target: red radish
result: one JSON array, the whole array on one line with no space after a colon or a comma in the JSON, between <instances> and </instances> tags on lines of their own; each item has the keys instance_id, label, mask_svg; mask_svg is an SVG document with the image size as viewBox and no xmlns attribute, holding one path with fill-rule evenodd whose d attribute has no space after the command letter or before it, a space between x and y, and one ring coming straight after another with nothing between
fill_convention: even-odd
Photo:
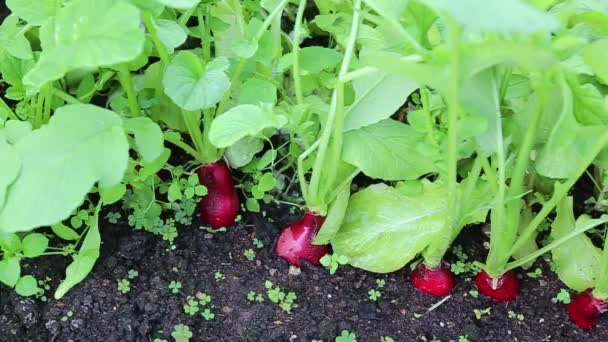
<instances>
[{"instance_id":1,"label":"red radish","mask_svg":"<svg viewBox=\"0 0 608 342\"><path fill-rule=\"evenodd\" d=\"M520 284L514 271L508 271L498 278L492 278L484 271L481 272L476 275L476 283L478 288L481 293L497 301L501 301L502 302L515 300L520 293Z\"/></svg>"},{"instance_id":2,"label":"red radish","mask_svg":"<svg viewBox=\"0 0 608 342\"><path fill-rule=\"evenodd\" d=\"M240 205L236 190L233 183L231 172L227 164L221 160L217 162L208 164L201 166L198 170L199 180L201 184L207 187L208 195L204 196L198 207L200 213L205 222L209 225L215 228L225 227L233 224L238 214Z\"/></svg>"},{"instance_id":3,"label":"red radish","mask_svg":"<svg viewBox=\"0 0 608 342\"><path fill-rule=\"evenodd\" d=\"M428 268L424 262L420 262L412 272L411 275L411 282L415 288L425 293L435 296L445 296L450 294L455 285L455 279L450 269L449 263L442 261L440 267L436 269Z\"/></svg>"},{"instance_id":4,"label":"red radish","mask_svg":"<svg viewBox=\"0 0 608 342\"><path fill-rule=\"evenodd\" d=\"M325 218L311 211L307 210L302 219L287 226L281 233L276 244L275 251L279 256L294 265L299 266L301 260L305 260L313 264L318 266L322 257L330 252L330 245L313 245L312 241L318 232L324 222Z\"/></svg>"},{"instance_id":5,"label":"red radish","mask_svg":"<svg viewBox=\"0 0 608 342\"><path fill-rule=\"evenodd\" d=\"M586 330L593 328L597 323L601 314L608 311L608 302L594 297L591 289L589 289L584 292L575 295L571 301L567 306L567 309L570 317L581 329Z\"/></svg>"}]
</instances>

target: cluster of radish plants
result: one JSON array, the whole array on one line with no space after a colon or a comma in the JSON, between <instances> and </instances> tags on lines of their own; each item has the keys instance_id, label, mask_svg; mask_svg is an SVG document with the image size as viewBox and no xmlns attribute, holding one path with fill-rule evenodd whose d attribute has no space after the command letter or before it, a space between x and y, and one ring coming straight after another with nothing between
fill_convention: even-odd
<instances>
[{"instance_id":1,"label":"cluster of radish plants","mask_svg":"<svg viewBox=\"0 0 608 342\"><path fill-rule=\"evenodd\" d=\"M204 224L218 230L233 225L243 210L260 211L263 205L289 203L303 207L304 217L284 228L275 244L276 255L297 266L304 261L317 265L331 251L353 266L379 274L396 271L421 256L410 277L414 287L435 296L449 295L456 282L444 255L463 228L489 222L490 248L475 280L480 292L499 301L513 301L521 291L515 270L550 252L555 272L568 287L580 292L567 307L572 319L583 329L591 328L608 306L608 247L603 248L608 206L608 70L603 58L608 54L608 7L600 0L511 0L507 1L443 0L44 0L40 1L6 0L11 13L0 26L0 281L25 296L38 293L36 278L21 273L21 259L60 254L73 258L54 296L59 299L89 274L100 254L99 219L117 222L125 212L129 225L156 233L172 244L181 225L189 225L198 211ZM595 184L590 211L575 210L571 190L583 176ZM551 221L548 242L539 246L537 235Z\"/></svg>"}]
</instances>

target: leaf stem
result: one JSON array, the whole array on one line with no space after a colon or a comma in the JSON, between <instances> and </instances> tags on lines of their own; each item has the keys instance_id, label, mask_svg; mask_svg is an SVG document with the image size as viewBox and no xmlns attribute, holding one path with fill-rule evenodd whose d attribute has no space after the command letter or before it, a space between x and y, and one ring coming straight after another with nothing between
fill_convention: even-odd
<instances>
[{"instance_id":1,"label":"leaf stem","mask_svg":"<svg viewBox=\"0 0 608 342\"><path fill-rule=\"evenodd\" d=\"M62 90L54 87L51 87L51 91L53 95L65 101L66 103L71 104L81 104L83 103L76 98Z\"/></svg>"},{"instance_id":2,"label":"leaf stem","mask_svg":"<svg viewBox=\"0 0 608 342\"><path fill-rule=\"evenodd\" d=\"M133 79L131 73L129 69L128 64L124 63L117 66L118 72L118 77L123 89L127 95L127 98L132 118L141 116L141 111L138 100Z\"/></svg>"},{"instance_id":3,"label":"leaf stem","mask_svg":"<svg viewBox=\"0 0 608 342\"><path fill-rule=\"evenodd\" d=\"M608 246L605 242L600 263L599 271L597 272L598 276L595 288L593 292L594 297L605 300L608 299ZM608 241L608 233L607 231L604 241Z\"/></svg>"},{"instance_id":4,"label":"leaf stem","mask_svg":"<svg viewBox=\"0 0 608 342\"><path fill-rule=\"evenodd\" d=\"M0 110L4 110L7 114L9 119L15 120L19 120L18 116L15 113L6 103L2 97L0 97Z\"/></svg>"},{"instance_id":5,"label":"leaf stem","mask_svg":"<svg viewBox=\"0 0 608 342\"><path fill-rule=\"evenodd\" d=\"M163 66L163 70L169 64L170 60L170 56L166 48L162 42L161 42L155 27L152 16L149 12L145 11L143 14L144 25L148 31L156 49L159 54L160 59Z\"/></svg>"},{"instance_id":6,"label":"leaf stem","mask_svg":"<svg viewBox=\"0 0 608 342\"><path fill-rule=\"evenodd\" d=\"M339 80L339 77L347 73L354 53L360 22L360 16L361 0L355 0L353 19L348 42L345 52L343 61L338 76L338 80L333 93L331 109L321 135L319 149L312 172L311 181L309 187L310 200L315 201L312 203L307 202L308 207L314 207L324 212L327 205L325 195L320 193L320 181L324 171L328 172L327 179L335 179L338 169L338 165L332 165L335 167L327 167L326 162L326 155L331 136L333 132L337 144L333 148L341 154L342 122L336 123L336 116L343 122L343 114L344 100L343 95L344 87L344 83ZM339 162L339 158L334 162ZM328 182L325 184L332 184Z\"/></svg>"},{"instance_id":7,"label":"leaf stem","mask_svg":"<svg viewBox=\"0 0 608 342\"><path fill-rule=\"evenodd\" d=\"M292 71L292 76L294 84L296 99L298 105L302 105L304 102L301 80L300 71L300 65L299 56L302 31L303 19L304 12L307 4L307 0L300 0L296 17L296 21L294 29L294 35L292 47L292 62L293 66Z\"/></svg>"},{"instance_id":8,"label":"leaf stem","mask_svg":"<svg viewBox=\"0 0 608 342\"><path fill-rule=\"evenodd\" d=\"M430 269L435 269L439 268L444 255L452 241L452 236L458 222L459 204L457 173L457 167L458 155L457 146L458 142L457 137L457 124L460 113L459 93L460 85L460 64L461 54L460 50L462 29L453 23L449 28L449 39L451 43L450 84L447 95L448 111L447 146L446 153L448 198L446 219L444 225L444 234L427 248L428 253L424 254L425 263Z\"/></svg>"}]
</instances>

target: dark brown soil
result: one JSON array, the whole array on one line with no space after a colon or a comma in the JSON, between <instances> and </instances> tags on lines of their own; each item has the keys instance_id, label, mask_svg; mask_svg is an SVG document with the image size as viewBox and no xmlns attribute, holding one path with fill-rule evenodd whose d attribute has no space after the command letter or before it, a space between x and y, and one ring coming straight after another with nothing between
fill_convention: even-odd
<instances>
[{"instance_id":1,"label":"dark brown soil","mask_svg":"<svg viewBox=\"0 0 608 342\"><path fill-rule=\"evenodd\" d=\"M569 322L564 304L554 304L551 300L563 286L543 261L544 275L540 279L522 278L523 293L514 303L500 304L486 298L473 298L467 292L475 288L474 283L460 275L455 294L431 311L427 310L441 300L419 293L409 284L407 269L388 275L373 274L349 267L342 268L332 277L323 269L303 266L301 275L290 275L288 265L272 254L272 245L281 225L294 217L286 210L272 210L265 219L251 213L239 224L225 233L209 234L197 224L189 227L180 227L175 250L168 250L167 243L149 233L137 232L124 225L102 224L103 247L101 256L91 275L62 299L44 303L36 299L19 297L5 287L0 287L0 341L151 341L156 337L170 338L173 326L180 323L188 325L194 333L193 341L309 341L316 338L331 342L344 328L356 333L359 341L380 341L381 336L391 336L397 341L457 341L460 336L467 336L472 341L608 341L608 318L604 318L592 332L583 332ZM249 304L245 298L249 290L265 294L264 284L265 280L297 294L297 306L289 315L267 299L263 304ZM193 295L198 290L211 295L215 319L206 322L201 315L187 316L182 309L188 295ZM52 257L25 268L38 276L49 275L55 287L63 276L66 258ZM479 228L470 228L462 239L469 242L464 250L470 255L481 257L483 238ZM131 291L124 295L117 290L117 281L125 277L129 269L138 270L139 276L132 282ZM387 280L378 303L369 301L367 292L375 286L375 279ZM251 240L255 237L263 240L265 247L257 252L255 261L246 260L243 251L254 247ZM183 283L182 293L175 295L167 287L172 279ZM477 320L473 310L491 308L490 313ZM213 276L217 270L226 275L223 281L217 283ZM522 320L509 317L509 311L524 315ZM73 311L73 318L62 320L68 311Z\"/></svg>"}]
</instances>

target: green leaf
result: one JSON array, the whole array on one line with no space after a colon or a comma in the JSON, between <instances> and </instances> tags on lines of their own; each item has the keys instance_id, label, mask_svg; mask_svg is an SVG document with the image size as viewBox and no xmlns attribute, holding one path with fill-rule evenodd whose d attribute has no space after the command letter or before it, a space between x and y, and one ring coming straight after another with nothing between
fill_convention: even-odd
<instances>
[{"instance_id":1,"label":"green leaf","mask_svg":"<svg viewBox=\"0 0 608 342\"><path fill-rule=\"evenodd\" d=\"M159 158L164 149L164 140L162 132L159 126L149 118L145 117L138 117L124 120L124 127L127 132L134 134L137 151L146 162L152 162Z\"/></svg>"},{"instance_id":2,"label":"green leaf","mask_svg":"<svg viewBox=\"0 0 608 342\"><path fill-rule=\"evenodd\" d=\"M364 4L365 3L380 15L392 20L393 21L398 22L403 14L408 4L409 0L364 0Z\"/></svg>"},{"instance_id":3,"label":"green leaf","mask_svg":"<svg viewBox=\"0 0 608 342\"><path fill-rule=\"evenodd\" d=\"M24 78L24 83L35 87L39 87L50 81L63 77L67 72L81 68L87 69L110 66L131 61L138 57L142 53L144 45L144 33L140 25L140 13L136 7L124 1L106 0L73 0L60 9L54 19L46 21L42 27L40 37L43 51L37 64Z\"/></svg>"},{"instance_id":4,"label":"green leaf","mask_svg":"<svg viewBox=\"0 0 608 342\"><path fill-rule=\"evenodd\" d=\"M408 97L418 88L418 84L411 79L403 76L395 75L391 75L381 72L376 72L367 76L359 78L353 81L353 85L355 92L355 102L348 108L344 123L344 131L348 131L371 125L392 116L405 102Z\"/></svg>"},{"instance_id":5,"label":"green leaf","mask_svg":"<svg viewBox=\"0 0 608 342\"><path fill-rule=\"evenodd\" d=\"M573 105L574 114L578 122L584 125L604 125L608 124L608 103L600 92L597 87L591 84L580 84L576 81L569 82L573 95L574 104Z\"/></svg>"},{"instance_id":6,"label":"green leaf","mask_svg":"<svg viewBox=\"0 0 608 342\"><path fill-rule=\"evenodd\" d=\"M36 278L30 275L27 275L20 278L17 283L15 287L15 292L21 296L32 296L38 293L40 289L39 289Z\"/></svg>"},{"instance_id":7,"label":"green leaf","mask_svg":"<svg viewBox=\"0 0 608 342\"><path fill-rule=\"evenodd\" d=\"M270 107L245 104L236 106L215 118L210 127L209 134L209 139L213 145L219 148L225 148L234 144L241 139L248 136L255 136L262 132L265 128L280 128L286 124L288 119L283 116L275 114Z\"/></svg>"},{"instance_id":8,"label":"green leaf","mask_svg":"<svg viewBox=\"0 0 608 342\"><path fill-rule=\"evenodd\" d=\"M332 241L334 252L347 257L351 265L373 272L385 273L395 271L403 267L440 235L444 234L445 220L447 213L447 192L440 186L424 181L422 192L409 193L402 183L395 188L382 184L375 184L351 196L343 224Z\"/></svg>"},{"instance_id":9,"label":"green leaf","mask_svg":"<svg viewBox=\"0 0 608 342\"><path fill-rule=\"evenodd\" d=\"M214 40L214 44L216 55L231 58L237 56L233 49L237 42L246 36L246 24L242 9L240 0L221 0L213 3L210 7L209 11L213 20L210 21Z\"/></svg>"},{"instance_id":10,"label":"green leaf","mask_svg":"<svg viewBox=\"0 0 608 342\"><path fill-rule=\"evenodd\" d=\"M101 243L98 224L100 205L98 205L94 216L91 221L91 225L78 253L73 258L73 262L66 268L66 277L59 285L54 295L55 299L60 299L72 288L83 280L90 272L99 256L100 243Z\"/></svg>"},{"instance_id":11,"label":"green leaf","mask_svg":"<svg viewBox=\"0 0 608 342\"><path fill-rule=\"evenodd\" d=\"M169 186L167 195L170 202L174 202L178 200L182 199L182 190L180 184L176 181Z\"/></svg>"},{"instance_id":12,"label":"green leaf","mask_svg":"<svg viewBox=\"0 0 608 342\"><path fill-rule=\"evenodd\" d=\"M344 135L343 160L361 169L363 173L370 177L386 180L411 180L416 179L423 175L437 171L434 160L440 157L422 153L426 149L420 148L425 144L423 135L407 125L391 119L387 119L370 126L347 132Z\"/></svg>"},{"instance_id":13,"label":"green leaf","mask_svg":"<svg viewBox=\"0 0 608 342\"><path fill-rule=\"evenodd\" d=\"M567 86L564 81L561 87L561 111L545 145L538 155L536 163L536 168L539 173L546 177L558 179L565 179L573 175L581 165L582 159L588 150L594 147L596 143L596 137L603 133L607 129L603 126L582 126L576 120L573 113L573 97L572 92Z\"/></svg>"},{"instance_id":14,"label":"green leaf","mask_svg":"<svg viewBox=\"0 0 608 342\"><path fill-rule=\"evenodd\" d=\"M499 121L501 117L500 108L499 90L493 68L489 68L464 81L460 89L460 98L463 108L470 115L478 121L485 124L485 129L475 133L477 144L484 153L489 156L496 152L498 148L497 136L501 125Z\"/></svg>"},{"instance_id":15,"label":"green leaf","mask_svg":"<svg viewBox=\"0 0 608 342\"><path fill-rule=\"evenodd\" d=\"M173 53L174 49L182 45L186 40L188 35L184 27L183 27L176 22L171 20L161 19L154 20L154 25L156 29L158 37L165 46L169 53Z\"/></svg>"},{"instance_id":16,"label":"green leaf","mask_svg":"<svg viewBox=\"0 0 608 342\"><path fill-rule=\"evenodd\" d=\"M39 256L45 252L48 246L49 240L47 237L42 234L38 233L33 233L27 235L22 241L22 249L24 256L31 258Z\"/></svg>"},{"instance_id":17,"label":"green leaf","mask_svg":"<svg viewBox=\"0 0 608 342\"><path fill-rule=\"evenodd\" d=\"M0 233L0 249L5 253L10 254L14 254L18 253L21 249L21 240L17 234L8 234Z\"/></svg>"},{"instance_id":18,"label":"green leaf","mask_svg":"<svg viewBox=\"0 0 608 342\"><path fill-rule=\"evenodd\" d=\"M257 185L258 189L263 192L267 192L273 189L276 185L276 180L274 176L271 172L268 172L263 174L259 181Z\"/></svg>"},{"instance_id":19,"label":"green leaf","mask_svg":"<svg viewBox=\"0 0 608 342\"><path fill-rule=\"evenodd\" d=\"M2 172L0 172L0 210L2 210L5 200L8 188L15 180L18 176L21 168L21 161L17 151L2 138L2 133L0 130L0 165L2 165Z\"/></svg>"},{"instance_id":20,"label":"green leaf","mask_svg":"<svg viewBox=\"0 0 608 342\"><path fill-rule=\"evenodd\" d=\"M583 51L583 56L585 63L592 67L594 72L603 83L608 85L608 66L605 62L605 58L608 53L608 39L601 39L603 40L598 40L586 46Z\"/></svg>"},{"instance_id":21,"label":"green leaf","mask_svg":"<svg viewBox=\"0 0 608 342\"><path fill-rule=\"evenodd\" d=\"M324 70L328 70L334 68L343 58L342 54L333 49L317 46L308 47L302 48L299 55L300 67L303 71L309 74L317 74Z\"/></svg>"},{"instance_id":22,"label":"green leaf","mask_svg":"<svg viewBox=\"0 0 608 342\"><path fill-rule=\"evenodd\" d=\"M182 10L187 10L192 8L198 5L198 3L202 0L153 0L155 1L166 6Z\"/></svg>"},{"instance_id":23,"label":"green leaf","mask_svg":"<svg viewBox=\"0 0 608 342\"><path fill-rule=\"evenodd\" d=\"M226 149L225 155L228 160L230 165L234 168L239 168L244 166L250 163L254 156L264 148L264 143L262 139L251 137L246 137L239 140L235 143Z\"/></svg>"},{"instance_id":24,"label":"green leaf","mask_svg":"<svg viewBox=\"0 0 608 342\"><path fill-rule=\"evenodd\" d=\"M99 192L102 202L106 205L112 204L117 202L122 199L126 192L126 188L125 184L120 183L113 186L105 188L99 188Z\"/></svg>"},{"instance_id":25,"label":"green leaf","mask_svg":"<svg viewBox=\"0 0 608 342\"><path fill-rule=\"evenodd\" d=\"M277 89L272 83L268 81L255 78L250 78L243 83L241 87L241 91L239 95L239 104L247 104L258 105L261 103L268 103L274 105L277 101Z\"/></svg>"},{"instance_id":26,"label":"green leaf","mask_svg":"<svg viewBox=\"0 0 608 342\"><path fill-rule=\"evenodd\" d=\"M560 279L569 287L577 291L582 291L596 286L597 274L600 268L601 258L601 252L585 234L579 234L553 249L552 252L553 263L556 271ZM573 197L566 197L557 207L557 215L551 227L551 238L555 240L560 238L566 235L572 231L583 226L584 216L575 222L573 208Z\"/></svg>"},{"instance_id":27,"label":"green leaf","mask_svg":"<svg viewBox=\"0 0 608 342\"><path fill-rule=\"evenodd\" d=\"M184 109L192 111L210 108L219 102L230 87L230 80L225 73L229 66L227 59L220 57L213 60L204 66L200 57L189 51L181 51L176 55L168 66L164 74L163 83L166 94L179 106Z\"/></svg>"},{"instance_id":28,"label":"green leaf","mask_svg":"<svg viewBox=\"0 0 608 342\"><path fill-rule=\"evenodd\" d=\"M139 172L141 177L145 179L155 174L163 168L163 167L168 161L171 155L171 150L165 147L159 157L154 160L150 162L142 161L141 165L142 167Z\"/></svg>"},{"instance_id":29,"label":"green leaf","mask_svg":"<svg viewBox=\"0 0 608 342\"><path fill-rule=\"evenodd\" d=\"M15 16L12 15L7 17L0 26L0 51L5 50L11 55L20 59L32 59L33 57L32 49L30 43L21 31L21 27L18 26L19 19Z\"/></svg>"},{"instance_id":30,"label":"green leaf","mask_svg":"<svg viewBox=\"0 0 608 342\"><path fill-rule=\"evenodd\" d=\"M560 27L560 23L555 17L536 8L521 0L495 1L465 0L456 1L448 0L416 0L438 11L446 14L464 26L465 30L469 33L496 32L497 33L534 33L544 31L551 31Z\"/></svg>"},{"instance_id":31,"label":"green leaf","mask_svg":"<svg viewBox=\"0 0 608 342\"><path fill-rule=\"evenodd\" d=\"M6 122L4 127L0 129L0 140L3 136L10 144L15 144L22 138L26 136L31 133L32 129L32 124L28 121L10 120Z\"/></svg>"},{"instance_id":32,"label":"green leaf","mask_svg":"<svg viewBox=\"0 0 608 342\"><path fill-rule=\"evenodd\" d=\"M10 287L15 286L21 274L20 261L18 257L11 257L7 259L0 260L0 282Z\"/></svg>"},{"instance_id":33,"label":"green leaf","mask_svg":"<svg viewBox=\"0 0 608 342\"><path fill-rule=\"evenodd\" d=\"M260 212L260 207L259 203L256 199L252 198L248 198L246 201L246 207L248 211L253 212Z\"/></svg>"},{"instance_id":34,"label":"green leaf","mask_svg":"<svg viewBox=\"0 0 608 342\"><path fill-rule=\"evenodd\" d=\"M0 211L0 231L8 232L27 231L40 226L51 225L69 217L73 210L78 207L96 182L103 188L113 186L121 181L127 166L128 156L128 143L122 127L122 122L119 116L113 112L91 105L68 105L58 109L47 124L18 141L14 146L22 162L20 174L9 189L4 207Z\"/></svg>"},{"instance_id":35,"label":"green leaf","mask_svg":"<svg viewBox=\"0 0 608 342\"><path fill-rule=\"evenodd\" d=\"M51 228L54 233L59 237L62 239L70 241L74 241L79 239L80 235L75 231L71 228L61 223L57 223L59 224L52 225Z\"/></svg>"},{"instance_id":36,"label":"green leaf","mask_svg":"<svg viewBox=\"0 0 608 342\"><path fill-rule=\"evenodd\" d=\"M38 26L45 22L50 17L55 15L56 5L56 0L38 0L34 2L31 0L6 0L6 5L11 11L15 15L33 25Z\"/></svg>"},{"instance_id":37,"label":"green leaf","mask_svg":"<svg viewBox=\"0 0 608 342\"><path fill-rule=\"evenodd\" d=\"M326 218L318 233L312 243L316 245L321 245L329 243L334 237L340 228L344 219L349 201L350 197L350 184L348 184L338 195L330 207ZM341 264L347 263L345 262Z\"/></svg>"}]
</instances>

